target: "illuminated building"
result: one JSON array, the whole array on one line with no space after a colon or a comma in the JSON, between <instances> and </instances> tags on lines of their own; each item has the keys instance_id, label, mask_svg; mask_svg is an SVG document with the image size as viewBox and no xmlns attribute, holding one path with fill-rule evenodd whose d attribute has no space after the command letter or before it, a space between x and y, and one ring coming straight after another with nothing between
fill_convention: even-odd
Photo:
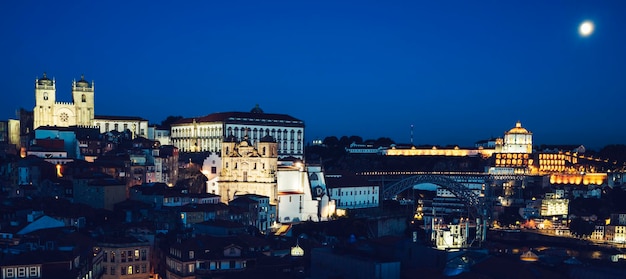
<instances>
[{"instance_id":1,"label":"illuminated building","mask_svg":"<svg viewBox=\"0 0 626 279\"><path fill-rule=\"evenodd\" d=\"M605 240L608 241L618 243L626 243L626 225L606 225L605 228Z\"/></svg>"},{"instance_id":2,"label":"illuminated building","mask_svg":"<svg viewBox=\"0 0 626 279\"><path fill-rule=\"evenodd\" d=\"M72 92L73 102L56 102L56 81L47 77L45 72L42 78L35 80L35 95L34 120L33 129L43 126L56 126L65 127L77 125L80 126L92 126L94 117L94 81L90 83L84 79L83 75L79 81L73 81L72 86Z\"/></svg>"},{"instance_id":3,"label":"illuminated building","mask_svg":"<svg viewBox=\"0 0 626 279\"><path fill-rule=\"evenodd\" d=\"M337 208L344 209L375 208L379 206L379 186L371 182L365 177L352 174L343 173L341 174L327 174L325 178L328 186L328 192L330 199L334 200Z\"/></svg>"},{"instance_id":4,"label":"illuminated building","mask_svg":"<svg viewBox=\"0 0 626 279\"><path fill-rule=\"evenodd\" d=\"M533 159L531 155L532 151L532 133L521 126L521 122L518 121L515 127L506 132L505 131L504 139L496 139L494 158L494 163L493 167L489 169L489 173L496 174L527 174L529 171L529 165L533 165Z\"/></svg>"},{"instance_id":5,"label":"illuminated building","mask_svg":"<svg viewBox=\"0 0 626 279\"><path fill-rule=\"evenodd\" d=\"M227 203L234 198L235 195L250 194L255 194L270 197L270 204L275 205L278 199L277 192L276 174L278 159L277 144L271 136L265 136L257 141L256 145L252 145L246 137L241 141L237 141L236 137L228 137L222 144L222 166L218 180L219 180L218 187L222 202Z\"/></svg>"},{"instance_id":6,"label":"illuminated building","mask_svg":"<svg viewBox=\"0 0 626 279\"><path fill-rule=\"evenodd\" d=\"M396 146L392 146L392 147L386 150L379 151L379 152L388 156L451 156L455 157L478 156L485 158L491 157L495 150L494 149L479 147L470 149L466 148L460 148L457 146L450 148L443 148L434 146L430 147L417 147L413 146L409 148L397 148Z\"/></svg>"},{"instance_id":7,"label":"illuminated building","mask_svg":"<svg viewBox=\"0 0 626 279\"><path fill-rule=\"evenodd\" d=\"M558 190L554 193L546 193L544 198L541 204L541 216L545 217L554 216L560 216L565 217L568 215L569 205L569 199L564 198L564 190Z\"/></svg>"},{"instance_id":8,"label":"illuminated building","mask_svg":"<svg viewBox=\"0 0 626 279\"><path fill-rule=\"evenodd\" d=\"M299 162L292 164L284 164L279 166L277 174L278 194L279 199L277 213L279 223L288 223L306 221L310 220L315 222L328 220L335 211L334 203L329 200L329 194L324 173L320 165L309 165L305 166Z\"/></svg>"},{"instance_id":9,"label":"illuminated building","mask_svg":"<svg viewBox=\"0 0 626 279\"><path fill-rule=\"evenodd\" d=\"M95 126L99 127L101 133L105 133L111 131L123 132L129 130L132 134L132 138L143 137L148 138L148 133L149 129L148 124L148 120L144 119L140 117L128 116L110 116L96 115L94 121ZM167 144L162 142L161 144Z\"/></svg>"},{"instance_id":10,"label":"illuminated building","mask_svg":"<svg viewBox=\"0 0 626 279\"><path fill-rule=\"evenodd\" d=\"M216 152L221 152L221 144L225 137L234 137L237 141L241 141L245 138L253 145L260 141L263 137L270 136L276 139L278 156L283 157L291 156L302 159L304 154L304 122L289 115L265 113L257 106L249 112L236 112L214 113L203 117L182 119L171 125L171 143L184 152L201 152L205 151Z\"/></svg>"},{"instance_id":11,"label":"illuminated building","mask_svg":"<svg viewBox=\"0 0 626 279\"><path fill-rule=\"evenodd\" d=\"M496 151L503 153L532 153L532 133L526 129L521 126L521 122L518 121L515 127L511 129L507 132L505 132L503 143L500 148L498 142L496 142Z\"/></svg>"},{"instance_id":12,"label":"illuminated building","mask_svg":"<svg viewBox=\"0 0 626 279\"><path fill-rule=\"evenodd\" d=\"M102 266L103 272L102 279L131 278L144 279L152 278L152 268L150 250L151 246L150 242L137 239L133 237L116 237L118 238L107 237L106 241L99 243L99 247L103 252Z\"/></svg>"}]
</instances>

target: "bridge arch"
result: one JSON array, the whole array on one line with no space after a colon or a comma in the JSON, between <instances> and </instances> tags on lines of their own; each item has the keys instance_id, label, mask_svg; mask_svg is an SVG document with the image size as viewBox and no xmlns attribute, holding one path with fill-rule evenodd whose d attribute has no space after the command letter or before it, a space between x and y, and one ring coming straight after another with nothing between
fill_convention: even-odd
<instances>
[{"instance_id":1,"label":"bridge arch","mask_svg":"<svg viewBox=\"0 0 626 279\"><path fill-rule=\"evenodd\" d=\"M470 207L480 210L483 204L483 200L471 190L461 183L451 178L441 175L431 175L425 174L423 175L417 175L409 177L388 186L385 186L382 193L383 199L391 199L405 190L413 188L415 185L425 183L431 183L439 186L451 192L464 203Z\"/></svg>"}]
</instances>

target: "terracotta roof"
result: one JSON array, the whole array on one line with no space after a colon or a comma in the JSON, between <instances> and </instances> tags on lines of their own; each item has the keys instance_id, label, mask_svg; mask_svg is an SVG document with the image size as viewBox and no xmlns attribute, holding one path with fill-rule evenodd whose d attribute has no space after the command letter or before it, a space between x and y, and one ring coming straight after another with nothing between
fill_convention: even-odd
<instances>
[{"instance_id":1,"label":"terracotta roof","mask_svg":"<svg viewBox=\"0 0 626 279\"><path fill-rule=\"evenodd\" d=\"M245 112L224 112L222 113L215 113L200 117L186 118L180 120L173 124L173 126L180 124L192 123L195 119L196 122L213 122L236 123L242 123L261 124L271 126L275 125L286 126L290 126L284 124L290 124L294 126L299 126L304 124L303 121L288 115L284 114L257 113Z\"/></svg>"},{"instance_id":2,"label":"terracotta roof","mask_svg":"<svg viewBox=\"0 0 626 279\"><path fill-rule=\"evenodd\" d=\"M95 115L94 118L96 120L132 120L147 121L147 120L140 117L132 116L117 116L99 115Z\"/></svg>"},{"instance_id":3,"label":"terracotta roof","mask_svg":"<svg viewBox=\"0 0 626 279\"><path fill-rule=\"evenodd\" d=\"M335 174L327 173L325 176L325 180L327 187L332 188L350 187L379 186L376 183L368 181L368 178L365 176L359 176L355 174L346 172L344 173L339 173Z\"/></svg>"}]
</instances>

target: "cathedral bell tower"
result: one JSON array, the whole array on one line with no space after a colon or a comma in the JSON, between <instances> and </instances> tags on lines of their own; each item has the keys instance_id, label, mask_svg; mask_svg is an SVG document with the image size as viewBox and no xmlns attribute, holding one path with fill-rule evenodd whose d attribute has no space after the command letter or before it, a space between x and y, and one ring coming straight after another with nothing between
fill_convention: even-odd
<instances>
[{"instance_id":1,"label":"cathedral bell tower","mask_svg":"<svg viewBox=\"0 0 626 279\"><path fill-rule=\"evenodd\" d=\"M90 83L84 79L84 75L81 75L81 79L78 81L73 81L72 88L73 103L75 108L76 125L81 126L93 126L94 114L94 90L95 86L93 81Z\"/></svg>"},{"instance_id":2,"label":"cathedral bell tower","mask_svg":"<svg viewBox=\"0 0 626 279\"><path fill-rule=\"evenodd\" d=\"M53 114L54 116L54 107L56 100L56 82L53 78L52 80L48 78L46 73L44 72L42 78L35 80L35 106L33 110L34 117L33 130L41 126L49 126L53 125L54 121Z\"/></svg>"}]
</instances>

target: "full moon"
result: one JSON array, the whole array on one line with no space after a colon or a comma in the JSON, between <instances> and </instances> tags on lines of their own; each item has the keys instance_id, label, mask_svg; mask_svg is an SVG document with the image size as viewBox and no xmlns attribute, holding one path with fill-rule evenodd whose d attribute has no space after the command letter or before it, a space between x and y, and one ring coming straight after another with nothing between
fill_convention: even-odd
<instances>
[{"instance_id":1,"label":"full moon","mask_svg":"<svg viewBox=\"0 0 626 279\"><path fill-rule=\"evenodd\" d=\"M579 34L584 37L590 36L593 33L594 29L594 24L590 21L585 21L581 23L579 27Z\"/></svg>"}]
</instances>

